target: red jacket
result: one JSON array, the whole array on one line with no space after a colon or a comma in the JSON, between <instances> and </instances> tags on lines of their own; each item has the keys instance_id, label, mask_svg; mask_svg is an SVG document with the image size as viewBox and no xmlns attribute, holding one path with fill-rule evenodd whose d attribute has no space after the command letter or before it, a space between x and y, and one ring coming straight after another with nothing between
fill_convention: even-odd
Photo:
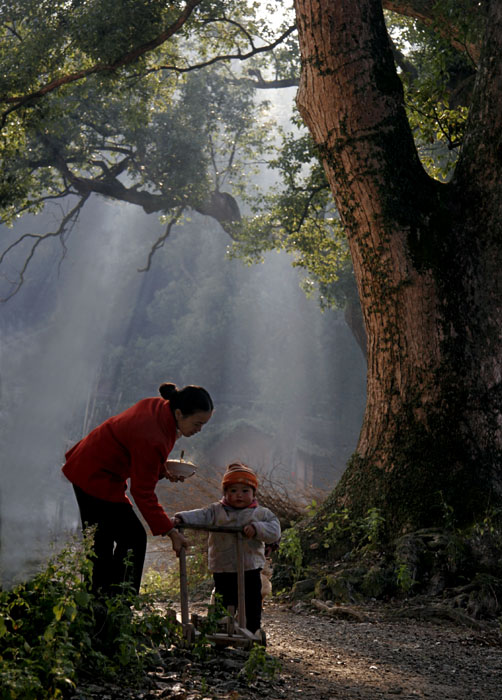
<instances>
[{"instance_id":1,"label":"red jacket","mask_svg":"<svg viewBox=\"0 0 502 700\"><path fill-rule=\"evenodd\" d=\"M161 398L146 398L119 414L110 418L93 430L66 453L66 462L62 469L67 478L89 495L111 502L130 502L126 494L127 479L130 479L130 493L154 535L164 534L173 528L173 524L159 503L154 490L162 473L162 468L176 441L176 424L168 401Z\"/></svg>"}]
</instances>

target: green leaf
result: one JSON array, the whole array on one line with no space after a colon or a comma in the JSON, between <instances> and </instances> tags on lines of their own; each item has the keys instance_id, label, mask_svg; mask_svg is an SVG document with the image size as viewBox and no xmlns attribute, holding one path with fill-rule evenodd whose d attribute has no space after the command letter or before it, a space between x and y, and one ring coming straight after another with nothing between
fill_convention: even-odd
<instances>
[{"instance_id":1,"label":"green leaf","mask_svg":"<svg viewBox=\"0 0 502 700\"><path fill-rule=\"evenodd\" d=\"M65 612L65 607L64 602L60 601L55 605L52 607L53 611L56 621L60 621L62 617Z\"/></svg>"}]
</instances>

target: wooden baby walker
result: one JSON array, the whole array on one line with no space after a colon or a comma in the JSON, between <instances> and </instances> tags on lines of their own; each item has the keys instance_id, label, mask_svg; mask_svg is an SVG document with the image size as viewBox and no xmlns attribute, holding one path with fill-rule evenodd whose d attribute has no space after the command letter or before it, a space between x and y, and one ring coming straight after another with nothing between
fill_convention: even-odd
<instances>
[{"instance_id":1,"label":"wooden baby walker","mask_svg":"<svg viewBox=\"0 0 502 700\"><path fill-rule=\"evenodd\" d=\"M178 532L182 533L184 529L202 530L214 532L231 533L235 534L237 567L238 596L237 620L233 606L228 606L228 615L219 622L224 625L223 631L206 634L207 639L219 646L239 646L245 648L251 648L255 644L265 645L266 641L264 632L260 629L255 633L250 632L246 627L245 594L244 560L243 551L243 527L231 526L206 526L187 524L177 525ZM200 615L194 614L189 615L189 609L186 558L186 549L182 548L179 556L180 578L180 592L181 620L184 638L189 644L195 641L196 637L201 634L197 628L201 621Z\"/></svg>"}]
</instances>

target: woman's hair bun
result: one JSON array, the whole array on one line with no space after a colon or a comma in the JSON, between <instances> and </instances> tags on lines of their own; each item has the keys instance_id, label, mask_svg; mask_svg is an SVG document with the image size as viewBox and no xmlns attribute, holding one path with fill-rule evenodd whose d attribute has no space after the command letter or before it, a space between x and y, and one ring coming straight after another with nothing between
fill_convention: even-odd
<instances>
[{"instance_id":1,"label":"woman's hair bun","mask_svg":"<svg viewBox=\"0 0 502 700\"><path fill-rule=\"evenodd\" d=\"M199 412L212 412L214 408L213 402L207 390L197 385L188 385L180 389L173 383L162 383L159 388L159 392L163 399L169 400L171 409L174 412L178 408L184 416L189 416Z\"/></svg>"},{"instance_id":2,"label":"woman's hair bun","mask_svg":"<svg viewBox=\"0 0 502 700\"><path fill-rule=\"evenodd\" d=\"M171 399L175 395L178 390L176 385L173 383L162 383L159 388L159 392L162 398L166 400Z\"/></svg>"}]
</instances>

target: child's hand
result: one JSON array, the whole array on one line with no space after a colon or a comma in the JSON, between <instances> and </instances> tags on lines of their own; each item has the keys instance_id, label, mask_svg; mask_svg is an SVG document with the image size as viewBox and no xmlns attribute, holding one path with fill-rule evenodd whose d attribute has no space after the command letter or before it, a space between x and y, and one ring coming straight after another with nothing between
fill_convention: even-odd
<instances>
[{"instance_id":1,"label":"child's hand","mask_svg":"<svg viewBox=\"0 0 502 700\"><path fill-rule=\"evenodd\" d=\"M245 526L244 525L243 531L245 536L250 539L256 537L256 529L254 525L250 524L249 524Z\"/></svg>"}]
</instances>

